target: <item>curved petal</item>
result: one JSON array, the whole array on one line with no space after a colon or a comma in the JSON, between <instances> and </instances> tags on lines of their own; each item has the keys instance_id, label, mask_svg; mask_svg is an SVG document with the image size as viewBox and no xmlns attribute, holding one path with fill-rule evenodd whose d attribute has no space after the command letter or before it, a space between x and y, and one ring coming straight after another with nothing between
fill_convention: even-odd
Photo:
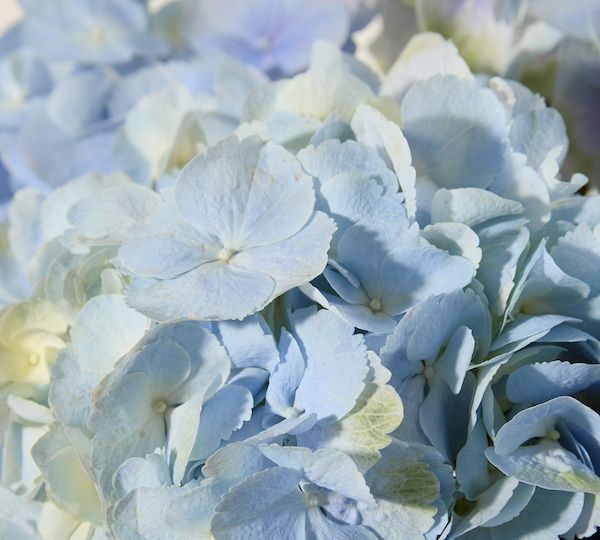
<instances>
[{"instance_id":1,"label":"curved petal","mask_svg":"<svg viewBox=\"0 0 600 540\"><path fill-rule=\"evenodd\" d=\"M182 216L196 228L220 239L225 247L236 250L283 241L297 232L309 219L313 211L315 199L311 179L305 174L296 158L280 146L273 144L265 144L257 137L250 137L240 141L234 138L228 139L209 149L205 155L196 157L183 169L175 185L175 199Z\"/></svg>"},{"instance_id":2,"label":"curved petal","mask_svg":"<svg viewBox=\"0 0 600 540\"><path fill-rule=\"evenodd\" d=\"M241 319L263 308L272 298L275 287L273 279L263 273L243 269L233 265L220 262L215 262L202 265L194 270L173 279L161 281L153 280L135 280L127 291L127 300L130 305L153 319L162 321L183 318L190 318L200 320L214 320Z\"/></svg>"},{"instance_id":3,"label":"curved petal","mask_svg":"<svg viewBox=\"0 0 600 540\"><path fill-rule=\"evenodd\" d=\"M252 272L260 272L270 277L275 283L275 288L272 294L275 297L294 287L305 284L321 274L327 263L327 253L331 239L336 227L334 222L322 212L317 212L304 228L289 238L279 243L248 249L241 252L232 259L233 265Z\"/></svg>"}]
</instances>

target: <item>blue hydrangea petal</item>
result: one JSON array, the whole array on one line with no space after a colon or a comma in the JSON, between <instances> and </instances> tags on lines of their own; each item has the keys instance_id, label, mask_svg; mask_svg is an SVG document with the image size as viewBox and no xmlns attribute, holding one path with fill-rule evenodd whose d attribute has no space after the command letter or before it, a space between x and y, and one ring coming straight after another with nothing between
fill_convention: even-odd
<instances>
[{"instance_id":1,"label":"blue hydrangea petal","mask_svg":"<svg viewBox=\"0 0 600 540\"><path fill-rule=\"evenodd\" d=\"M272 333L261 314L253 314L240 321L221 321L215 324L213 329L227 351L232 361L232 365L238 368L251 367L259 367L269 371L273 370L279 359L279 353Z\"/></svg>"},{"instance_id":2,"label":"blue hydrangea petal","mask_svg":"<svg viewBox=\"0 0 600 540\"><path fill-rule=\"evenodd\" d=\"M567 451L556 442L547 441L528 447L521 447L508 455L499 455L491 446L486 452L486 456L491 463L505 473L527 483L548 489L575 492L583 492L596 493L600 488L600 479L572 453Z\"/></svg>"},{"instance_id":3,"label":"blue hydrangea petal","mask_svg":"<svg viewBox=\"0 0 600 540\"><path fill-rule=\"evenodd\" d=\"M432 223L445 222L456 222L465 224L471 227L476 226L499 217L508 216L523 213L523 206L518 202L504 198L492 192L477 188L458 188L454 189L438 189L432 199L431 218Z\"/></svg>"},{"instance_id":4,"label":"blue hydrangea petal","mask_svg":"<svg viewBox=\"0 0 600 540\"><path fill-rule=\"evenodd\" d=\"M175 188L175 199L183 217L199 230L221 239L227 248L236 250L283 241L298 231L310 218L314 205L314 195L311 181L302 170L294 156L278 145L265 144L257 138L252 137L239 142L234 139L229 139L215 146L205 156L197 157L185 167L178 179Z\"/></svg>"},{"instance_id":5,"label":"blue hydrangea petal","mask_svg":"<svg viewBox=\"0 0 600 540\"><path fill-rule=\"evenodd\" d=\"M363 476L352 459L342 452L330 449L321 449L314 451L300 447L284 447L274 444L270 445L261 445L260 450L263 454L280 467L287 467L302 471L311 482L345 497L371 505L374 501Z\"/></svg>"},{"instance_id":6,"label":"blue hydrangea petal","mask_svg":"<svg viewBox=\"0 0 600 540\"><path fill-rule=\"evenodd\" d=\"M248 389L236 384L227 384L205 403L201 411L197 437L190 456L190 460L204 460L214 452L220 445L222 441L227 441L231 436L233 432L241 428L242 424L250 419L254 402L252 395Z\"/></svg>"},{"instance_id":7,"label":"blue hydrangea petal","mask_svg":"<svg viewBox=\"0 0 600 540\"><path fill-rule=\"evenodd\" d=\"M285 240L265 246L260 246L244 250L237 255L232 262L241 268L249 271L260 272L267 275L275 282L276 286L272 293L273 297L277 296L297 285L306 283L318 276L325 267L327 260L327 251L336 226L334 222L322 212L316 212L303 229Z\"/></svg>"},{"instance_id":8,"label":"blue hydrangea petal","mask_svg":"<svg viewBox=\"0 0 600 540\"><path fill-rule=\"evenodd\" d=\"M378 536L367 528L361 525L357 525L341 524L326 518L321 509L317 507L310 507L307 511L306 533L308 538L334 538L342 540L377 540Z\"/></svg>"},{"instance_id":9,"label":"blue hydrangea petal","mask_svg":"<svg viewBox=\"0 0 600 540\"><path fill-rule=\"evenodd\" d=\"M265 274L239 268L231 264L227 265L220 262L214 262L202 265L196 269L170 280L134 281L127 291L128 302L143 313L157 320L171 320L187 317L204 320L241 319L250 312L255 312L263 308L271 297L275 288L274 280ZM239 305L239 290L245 291L244 305Z\"/></svg>"},{"instance_id":10,"label":"blue hydrangea petal","mask_svg":"<svg viewBox=\"0 0 600 540\"><path fill-rule=\"evenodd\" d=\"M226 494L216 508L216 512L211 523L211 531L216 540L241 540L249 538L280 538L291 537L300 539L305 538L306 509L302 492L297 488L304 475L295 469L277 467L256 473Z\"/></svg>"},{"instance_id":11,"label":"blue hydrangea petal","mask_svg":"<svg viewBox=\"0 0 600 540\"><path fill-rule=\"evenodd\" d=\"M266 394L266 398L269 408L276 414L284 418L288 416L288 412L293 409L295 394L304 374L306 367L305 361L297 341L283 328L281 335L279 345L281 360L274 369L269 380L269 383Z\"/></svg>"},{"instance_id":12,"label":"blue hydrangea petal","mask_svg":"<svg viewBox=\"0 0 600 540\"><path fill-rule=\"evenodd\" d=\"M480 417L478 418L471 430L470 429L466 443L457 455L456 464L456 479L461 491L467 499L473 500L492 485L493 480L488 467L489 463L484 453L488 445L487 435L484 424Z\"/></svg>"},{"instance_id":13,"label":"blue hydrangea petal","mask_svg":"<svg viewBox=\"0 0 600 540\"><path fill-rule=\"evenodd\" d=\"M595 364L570 363L558 360L550 363L538 363L521 367L509 375L506 389L507 395L514 403L526 403L537 404L562 395L573 395L600 382L600 366Z\"/></svg>"},{"instance_id":14,"label":"blue hydrangea petal","mask_svg":"<svg viewBox=\"0 0 600 540\"><path fill-rule=\"evenodd\" d=\"M83 426L87 420L90 410L92 390L113 367L115 363L133 347L144 335L148 327L148 320L137 312L127 307L121 295L102 295L91 299L84 307L71 330L71 346L60 354L55 365L49 395L49 402L57 415L65 424Z\"/></svg>"},{"instance_id":15,"label":"blue hydrangea petal","mask_svg":"<svg viewBox=\"0 0 600 540\"><path fill-rule=\"evenodd\" d=\"M461 519L454 522L452 531L449 538L458 538L462 535L479 527L484 526L490 521L497 518L511 502L519 486L519 481L513 478L507 477L502 477L478 497L475 508L468 515ZM535 489L528 489L529 498L531 498Z\"/></svg>"},{"instance_id":16,"label":"blue hydrangea petal","mask_svg":"<svg viewBox=\"0 0 600 540\"><path fill-rule=\"evenodd\" d=\"M459 326L453 333L448 342L446 349L436 362L436 370L440 376L447 383L453 394L459 393L475 351L475 342L472 330L465 326Z\"/></svg>"},{"instance_id":17,"label":"blue hydrangea petal","mask_svg":"<svg viewBox=\"0 0 600 540\"><path fill-rule=\"evenodd\" d=\"M157 210L160 198L154 191L133 183L125 183L98 191L73 205L69 210L68 217L70 223L76 231L77 241L82 243L86 242L97 245L116 245L122 242L131 228L144 221Z\"/></svg>"},{"instance_id":18,"label":"blue hydrangea petal","mask_svg":"<svg viewBox=\"0 0 600 540\"><path fill-rule=\"evenodd\" d=\"M203 235L184 221L174 219L168 208L158 208L155 214L151 216L147 224L132 230L119 250L119 264L125 269L141 277L153 277L159 279L173 278L190 271L204 263L216 260L221 249L214 237Z\"/></svg>"},{"instance_id":19,"label":"blue hydrangea petal","mask_svg":"<svg viewBox=\"0 0 600 540\"><path fill-rule=\"evenodd\" d=\"M340 419L353 408L364 386L368 369L366 351L361 335L353 335L354 331L353 327L335 315L325 310L316 311L311 308L294 312L293 318L293 329L306 358L306 371L296 392L294 407L307 413L316 413L318 420L327 420ZM340 373L339 366L343 358L345 370ZM329 391L325 393L318 391L325 384Z\"/></svg>"},{"instance_id":20,"label":"blue hydrangea petal","mask_svg":"<svg viewBox=\"0 0 600 540\"><path fill-rule=\"evenodd\" d=\"M549 491L537 488L529 503L520 514L511 520L491 530L492 540L499 540L505 538L513 538L517 540L545 540L549 538L556 538L568 531L578 519L583 507L583 494L558 491Z\"/></svg>"},{"instance_id":21,"label":"blue hydrangea petal","mask_svg":"<svg viewBox=\"0 0 600 540\"><path fill-rule=\"evenodd\" d=\"M405 135L408 140L417 174L427 175L440 187L452 188L469 187L487 188L503 170L507 146L505 133L507 120L505 110L491 90L478 87L476 82L449 76L436 76L427 80L415 82L402 100L402 113Z\"/></svg>"}]
</instances>

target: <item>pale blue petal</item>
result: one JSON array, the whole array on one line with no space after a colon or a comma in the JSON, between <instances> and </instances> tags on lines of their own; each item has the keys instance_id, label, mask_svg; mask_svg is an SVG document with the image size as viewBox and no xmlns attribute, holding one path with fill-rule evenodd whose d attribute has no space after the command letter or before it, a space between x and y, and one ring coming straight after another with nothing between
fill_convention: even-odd
<instances>
[{"instance_id":1,"label":"pale blue petal","mask_svg":"<svg viewBox=\"0 0 600 540\"><path fill-rule=\"evenodd\" d=\"M600 440L600 417L592 410L570 397L558 397L550 401L527 409L519 413L498 432L495 441L496 452L501 455L508 455L532 437L544 437L554 428L554 424L560 419L580 427L596 440Z\"/></svg>"},{"instance_id":2,"label":"pale blue petal","mask_svg":"<svg viewBox=\"0 0 600 540\"><path fill-rule=\"evenodd\" d=\"M272 0L261 0L250 6L245 2L237 0L227 0L225 4L214 0L208 0L198 5L191 4L186 14L185 37L194 50L202 53L218 51L224 51L246 63L277 75L294 73L306 67L309 63L312 44L318 40L324 40L342 46L350 29L350 13L342 3L323 3L313 0L302 2L295 0L283 3Z\"/></svg>"},{"instance_id":3,"label":"pale blue petal","mask_svg":"<svg viewBox=\"0 0 600 540\"><path fill-rule=\"evenodd\" d=\"M399 248L390 252L382 259L379 271L381 282L386 284L382 301L383 307L386 312L397 315L430 296L467 286L474 276L475 271L472 263L464 258L450 255L446 252L432 246L421 248Z\"/></svg>"},{"instance_id":4,"label":"pale blue petal","mask_svg":"<svg viewBox=\"0 0 600 540\"><path fill-rule=\"evenodd\" d=\"M399 183L392 171L388 168L385 161L372 149L355 141L340 142L339 140L332 139L324 142L318 146L309 146L299 152L298 157L306 171L318 180L322 188L331 180L335 179L340 175L348 174L371 178L386 191L397 192L399 188Z\"/></svg>"},{"instance_id":5,"label":"pale blue petal","mask_svg":"<svg viewBox=\"0 0 600 540\"><path fill-rule=\"evenodd\" d=\"M217 334L230 356L233 366L240 368L249 367L260 367L271 372L279 360L279 353L273 336L263 317L259 313L247 317L242 321L223 321L216 324Z\"/></svg>"},{"instance_id":6,"label":"pale blue petal","mask_svg":"<svg viewBox=\"0 0 600 540\"><path fill-rule=\"evenodd\" d=\"M280 146L262 143L256 136L239 142L235 139L229 139L213 147L206 155L195 158L182 170L175 187L175 198L182 216L197 229L220 239L227 248L237 250L283 241L298 231L310 218L314 205L314 194L311 180L303 171L295 157Z\"/></svg>"},{"instance_id":7,"label":"pale blue petal","mask_svg":"<svg viewBox=\"0 0 600 540\"><path fill-rule=\"evenodd\" d=\"M565 124L561 116L555 109L549 108L538 109L514 116L511 125L509 139L513 149L527 156L528 165L537 169L547 157L548 153L558 147L568 149L568 142Z\"/></svg>"},{"instance_id":8,"label":"pale blue petal","mask_svg":"<svg viewBox=\"0 0 600 540\"><path fill-rule=\"evenodd\" d=\"M42 103L33 102L18 134L18 152L16 166L26 166L26 172L15 170L18 180L30 185L36 177L34 184L46 189L58 187L67 181L89 172L108 173L116 171L117 167L112 154L112 150L115 127L112 123L103 122L89 126L84 133L74 136L65 132L49 118ZM7 164L12 173L11 165Z\"/></svg>"},{"instance_id":9,"label":"pale blue petal","mask_svg":"<svg viewBox=\"0 0 600 540\"><path fill-rule=\"evenodd\" d=\"M590 39L592 30L590 21L597 15L599 9L597 3L589 0L585 0L578 2L576 10L571 9L562 2L555 0L533 0L528 7L528 13L532 16L540 19L559 29L564 32L569 36L584 41Z\"/></svg>"},{"instance_id":10,"label":"pale blue petal","mask_svg":"<svg viewBox=\"0 0 600 540\"><path fill-rule=\"evenodd\" d=\"M268 303L275 288L275 282L265 274L246 270L220 262L204 264L192 271L170 280L158 281L135 280L127 291L128 303L143 313L156 320L171 320L185 317L203 320L241 319L245 316L261 309ZM244 291L243 304L240 304L239 291Z\"/></svg>"},{"instance_id":11,"label":"pale blue petal","mask_svg":"<svg viewBox=\"0 0 600 540\"><path fill-rule=\"evenodd\" d=\"M582 224L559 240L556 246L552 248L551 253L553 259L562 270L571 276L580 280L590 286L592 295L596 296L600 294L600 240L586 224Z\"/></svg>"},{"instance_id":12,"label":"pale blue petal","mask_svg":"<svg viewBox=\"0 0 600 540\"><path fill-rule=\"evenodd\" d=\"M176 277L195 268L204 263L216 260L221 247L218 238L214 236L203 234L189 224L175 216L170 203L163 203L150 218L147 223L130 231L124 243L119 250L119 263L124 269L141 277L151 277L161 279Z\"/></svg>"},{"instance_id":13,"label":"pale blue petal","mask_svg":"<svg viewBox=\"0 0 600 540\"><path fill-rule=\"evenodd\" d=\"M242 424L250 419L254 402L252 395L248 389L234 384L227 384L204 404L199 422L198 436L191 452L190 460L204 460L220 447L221 442L229 440L233 432L241 428Z\"/></svg>"},{"instance_id":14,"label":"pale blue petal","mask_svg":"<svg viewBox=\"0 0 600 540\"><path fill-rule=\"evenodd\" d=\"M298 486L304 475L293 469L278 467L259 472L243 482L226 494L216 508L216 512L211 523L211 531L216 540L247 540L251 538L305 538L305 528L306 510L303 495Z\"/></svg>"},{"instance_id":15,"label":"pale blue petal","mask_svg":"<svg viewBox=\"0 0 600 540\"><path fill-rule=\"evenodd\" d=\"M91 393L102 377L95 372L83 369L79 363L79 358L71 348L66 348L58 357L52 369L52 380L48 398L49 404L57 418L66 425L84 427L90 414L91 402Z\"/></svg>"},{"instance_id":16,"label":"pale blue petal","mask_svg":"<svg viewBox=\"0 0 600 540\"><path fill-rule=\"evenodd\" d=\"M600 525L600 510L598 496L590 494L585 494L583 509L580 514L578 520L568 532L564 533L565 538L571 538L574 534L579 538L586 538L593 535L597 530Z\"/></svg>"},{"instance_id":17,"label":"pale blue petal","mask_svg":"<svg viewBox=\"0 0 600 540\"><path fill-rule=\"evenodd\" d=\"M504 313L508 300L508 296L514 284L518 261L528 246L529 236L528 229L524 226L524 222L519 220L510 220L506 222L493 223L476 231L479 235L482 258L476 277L483 285L485 294L490 304L490 310L493 315L500 315Z\"/></svg>"},{"instance_id":18,"label":"pale blue petal","mask_svg":"<svg viewBox=\"0 0 600 540\"><path fill-rule=\"evenodd\" d=\"M516 540L544 540L555 539L570 529L580 515L583 504L583 494L557 491L548 491L537 488L529 503L521 513L510 521L498 527L491 529L491 540L503 540L508 538Z\"/></svg>"},{"instance_id":19,"label":"pale blue petal","mask_svg":"<svg viewBox=\"0 0 600 540\"><path fill-rule=\"evenodd\" d=\"M144 221L155 211L159 203L160 198L154 191L134 183L128 183L108 188L95 193L91 196L76 203L70 210L68 215L69 221L78 234L99 244L117 244L123 241L128 230L135 225Z\"/></svg>"},{"instance_id":20,"label":"pale blue petal","mask_svg":"<svg viewBox=\"0 0 600 540\"><path fill-rule=\"evenodd\" d=\"M531 500L536 490L533 486L523 483L519 483L508 503L497 516L493 518L486 523L486 527L495 527L511 521L521 513L527 506Z\"/></svg>"},{"instance_id":21,"label":"pale blue petal","mask_svg":"<svg viewBox=\"0 0 600 540\"><path fill-rule=\"evenodd\" d=\"M501 197L487 190L475 188L457 188L455 189L438 189L433 197L431 211L431 223L446 222L457 222L473 227L496 218L523 213L523 206L518 202Z\"/></svg>"},{"instance_id":22,"label":"pale blue petal","mask_svg":"<svg viewBox=\"0 0 600 540\"><path fill-rule=\"evenodd\" d=\"M131 60L135 53L135 41L146 28L147 22L146 12L137 2L130 0L119 1L109 0L100 3L87 1L61 0L54 0L50 3L37 0L26 0L25 4L26 16L23 28L23 39L29 45L35 48L47 58L57 61L91 63L122 63Z\"/></svg>"},{"instance_id":23,"label":"pale blue petal","mask_svg":"<svg viewBox=\"0 0 600 540\"><path fill-rule=\"evenodd\" d=\"M58 83L53 90L48 99L47 106L48 117L67 134L76 136L89 126L105 119L105 105L112 86L110 78L100 70L92 70L76 74Z\"/></svg>"},{"instance_id":24,"label":"pale blue petal","mask_svg":"<svg viewBox=\"0 0 600 540\"><path fill-rule=\"evenodd\" d=\"M266 384L269 378L269 372L265 369L254 367L249 367L238 370L231 377L228 382L228 384L238 385L247 389L252 394L254 403L256 406L264 400L266 392Z\"/></svg>"},{"instance_id":25,"label":"pale blue petal","mask_svg":"<svg viewBox=\"0 0 600 540\"><path fill-rule=\"evenodd\" d=\"M123 369L124 376L134 373L142 373L147 376L152 393L167 399L172 393L176 393L180 384L190 375L192 367L192 359L186 350L177 342L169 339L160 337L160 333L156 331L159 337L151 340L151 334L138 345L139 354L129 355L128 360ZM168 363L164 362L165 357L170 358ZM118 371L117 376L122 375Z\"/></svg>"},{"instance_id":26,"label":"pale blue petal","mask_svg":"<svg viewBox=\"0 0 600 540\"><path fill-rule=\"evenodd\" d=\"M269 407L274 413L284 418L288 416L290 411L293 411L295 394L304 374L306 367L304 358L297 342L285 329L282 329L279 345L281 357L281 361L278 363L270 377L266 395L266 400Z\"/></svg>"},{"instance_id":27,"label":"pale blue petal","mask_svg":"<svg viewBox=\"0 0 600 540\"><path fill-rule=\"evenodd\" d=\"M154 488L165 487L172 484L167 462L162 456L155 454L150 454L144 457L138 457L130 458L121 465L115 474L113 480L113 486L114 490L111 496L113 500L120 499L135 489L143 487L146 488Z\"/></svg>"},{"instance_id":28,"label":"pale blue petal","mask_svg":"<svg viewBox=\"0 0 600 540\"><path fill-rule=\"evenodd\" d=\"M307 512L307 517L306 530L307 538L322 539L357 540L378 540L378 536L362 525L353 525L343 524L326 518L321 509L317 507L310 507Z\"/></svg>"},{"instance_id":29,"label":"pale blue petal","mask_svg":"<svg viewBox=\"0 0 600 540\"><path fill-rule=\"evenodd\" d=\"M462 534L486 525L490 521L498 517L514 496L519 484L517 479L506 477L501 478L479 496L476 501L476 505L472 512L463 518L455 521L453 529L449 537L450 539L459 538ZM533 490L530 490L529 496L533 495Z\"/></svg>"},{"instance_id":30,"label":"pale blue petal","mask_svg":"<svg viewBox=\"0 0 600 540\"><path fill-rule=\"evenodd\" d=\"M452 188L469 187L487 188L502 171L507 148L505 131L507 122L506 114L503 106L491 90L478 87L476 82L449 76L436 76L427 80L414 83L402 101L402 114L405 134L409 144L417 174L427 175L440 187Z\"/></svg>"},{"instance_id":31,"label":"pale blue petal","mask_svg":"<svg viewBox=\"0 0 600 540\"><path fill-rule=\"evenodd\" d=\"M423 432L419 419L419 410L425 396L425 387L426 381L423 376L417 376L408 380L401 385L393 385L396 389L402 400L404 411L404 416L400 425L394 432L394 436L401 440L425 444L429 444L429 440Z\"/></svg>"},{"instance_id":32,"label":"pale blue petal","mask_svg":"<svg viewBox=\"0 0 600 540\"><path fill-rule=\"evenodd\" d=\"M329 449L319 449L314 452L306 448L298 447L286 447L273 444L271 445L261 445L260 450L263 454L280 467L288 467L303 472L307 479L319 486L327 489L345 497L371 505L374 501L363 476L358 469L356 463L347 455L340 451Z\"/></svg>"},{"instance_id":33,"label":"pale blue petal","mask_svg":"<svg viewBox=\"0 0 600 540\"><path fill-rule=\"evenodd\" d=\"M65 424L84 426L90 411L92 390L113 367L117 361L128 352L144 335L150 322L144 317L125 305L123 297L119 295L103 295L91 299L81 311L71 331L71 346L60 354L55 365L49 395L49 401L54 411Z\"/></svg>"},{"instance_id":34,"label":"pale blue petal","mask_svg":"<svg viewBox=\"0 0 600 540\"><path fill-rule=\"evenodd\" d=\"M405 358L410 361L435 360L441 348L447 345L453 334L461 326L471 329L476 345L477 355L482 358L486 355L490 345L491 333L491 320L486 308L478 297L471 290L463 291L458 289L445 294L430 297L409 311L388 338L381 352L382 360L387 367L392 368L395 362L400 362Z\"/></svg>"},{"instance_id":35,"label":"pale blue petal","mask_svg":"<svg viewBox=\"0 0 600 540\"><path fill-rule=\"evenodd\" d=\"M401 205L399 197L393 198L385 193L384 188L371 176L348 173L343 173L333 177L320 187L318 205L328 212L335 219L339 229L336 236L340 238L342 233L354 223L387 210L386 206L395 206L400 220L405 211Z\"/></svg>"},{"instance_id":36,"label":"pale blue petal","mask_svg":"<svg viewBox=\"0 0 600 540\"><path fill-rule=\"evenodd\" d=\"M183 536L188 538L201 537L210 538L211 530L210 523L214 513L214 509L231 485L227 481L205 480L199 484L193 483L187 483L183 490L179 490L178 496L168 503L164 509L164 516L159 523L167 525L173 532L177 540Z\"/></svg>"},{"instance_id":37,"label":"pale blue petal","mask_svg":"<svg viewBox=\"0 0 600 540\"><path fill-rule=\"evenodd\" d=\"M173 482L177 484L181 483L184 477L186 468L191 458L192 449L199 435L199 425L200 415L204 405L205 396L200 393L173 409L167 411L165 416L166 424L167 439L166 443L168 459L172 463L173 475Z\"/></svg>"},{"instance_id":38,"label":"pale blue petal","mask_svg":"<svg viewBox=\"0 0 600 540\"><path fill-rule=\"evenodd\" d=\"M334 312L353 325L357 328L373 332L381 332L388 333L392 331L396 325L396 319L388 314L381 311L374 311L369 307L368 302L359 304L348 303L334 296L327 293L322 293L320 299L317 300L322 306Z\"/></svg>"},{"instance_id":39,"label":"pale blue petal","mask_svg":"<svg viewBox=\"0 0 600 540\"><path fill-rule=\"evenodd\" d=\"M492 478L488 466L488 462L484 452L488 445L487 434L482 420L478 417L477 421L469 433L466 443L457 455L456 464L456 478L461 491L469 500L473 500L490 486L492 482Z\"/></svg>"},{"instance_id":40,"label":"pale blue petal","mask_svg":"<svg viewBox=\"0 0 600 540\"><path fill-rule=\"evenodd\" d=\"M467 439L468 415L474 381L472 376L467 376L464 386L460 394L454 396L445 382L438 378L429 379L429 389L419 409L419 421L422 430L433 446L449 461L453 461L458 452L464 445Z\"/></svg>"},{"instance_id":41,"label":"pale blue petal","mask_svg":"<svg viewBox=\"0 0 600 540\"><path fill-rule=\"evenodd\" d=\"M493 447L486 449L486 456L490 462L504 473L516 478L520 481L546 489L573 492L580 492L597 493L600 489L600 477L597 476L572 453L567 451L557 442L547 440L532 446L523 446L507 455L501 455L495 452Z\"/></svg>"},{"instance_id":42,"label":"pale blue petal","mask_svg":"<svg viewBox=\"0 0 600 540\"><path fill-rule=\"evenodd\" d=\"M472 331L465 326L460 326L454 332L450 338L446 348L442 355L437 360L435 369L441 377L449 386L453 394L458 394L462 386L469 365L475 351L475 342Z\"/></svg>"},{"instance_id":43,"label":"pale blue petal","mask_svg":"<svg viewBox=\"0 0 600 540\"><path fill-rule=\"evenodd\" d=\"M42 233L39 217L43 202L45 198L42 193L32 188L28 188L19 191L12 200L8 213L9 228L8 233L8 238L14 257L22 267L27 268L27 266L44 240Z\"/></svg>"},{"instance_id":44,"label":"pale blue petal","mask_svg":"<svg viewBox=\"0 0 600 540\"><path fill-rule=\"evenodd\" d=\"M516 403L526 403L537 404L562 395L573 395L600 382L600 365L594 365L578 363L574 364L562 361L556 361L547 363L539 363L521 367L510 374L507 380L506 392L510 400Z\"/></svg>"},{"instance_id":45,"label":"pale blue petal","mask_svg":"<svg viewBox=\"0 0 600 540\"><path fill-rule=\"evenodd\" d=\"M113 367L116 361L127 353L144 335L149 326L149 321L138 313L127 307L122 296L114 294L109 294L92 298L83 308L71 330L71 345L78 356L81 367L102 374L108 373Z\"/></svg>"},{"instance_id":46,"label":"pale blue petal","mask_svg":"<svg viewBox=\"0 0 600 540\"><path fill-rule=\"evenodd\" d=\"M526 343L530 343L536 341L546 335L552 329L562 324L567 323L579 322L578 319L560 315L550 315L528 316L524 315L519 317L507 325L492 344L492 350L496 351L508 345L521 342L521 346Z\"/></svg>"},{"instance_id":47,"label":"pale blue petal","mask_svg":"<svg viewBox=\"0 0 600 540\"><path fill-rule=\"evenodd\" d=\"M178 323L158 326L154 335L159 339L170 340L175 346L174 351L181 349L185 350L190 360L190 368L187 377L176 387L170 395L174 403L182 403L199 394L205 395L208 400L219 388L223 386L229 377L231 369L231 363L226 351L215 336L206 330L201 323L194 321L184 321ZM159 353L155 358L158 364L150 372L159 373L164 369L178 367L161 362L161 356ZM147 371L148 367L143 355L139 355L144 365L140 369ZM161 375L160 379L168 380L174 375Z\"/></svg>"},{"instance_id":48,"label":"pale blue petal","mask_svg":"<svg viewBox=\"0 0 600 540\"><path fill-rule=\"evenodd\" d=\"M102 493L109 492L113 474L121 464L130 457L143 456L165 443L165 429L163 416L153 414L149 380L144 373L134 372L115 382L110 388L110 393L102 397L95 403L89 422L90 430L95 434L92 440L92 465L97 475L97 483Z\"/></svg>"},{"instance_id":49,"label":"pale blue petal","mask_svg":"<svg viewBox=\"0 0 600 540\"><path fill-rule=\"evenodd\" d=\"M336 228L335 224L325 213L317 212L300 231L283 241L266 246L260 246L244 250L234 257L232 263L244 270L259 272L273 279L277 286L271 295L277 296L296 286L307 283L322 273L327 263L327 253L331 239Z\"/></svg>"},{"instance_id":50,"label":"pale blue petal","mask_svg":"<svg viewBox=\"0 0 600 540\"><path fill-rule=\"evenodd\" d=\"M159 91L171 85L175 81L187 87L193 95L200 93L211 94L213 89L213 74L208 64L200 61L192 61L172 60L167 62L154 64L140 69L119 79L116 83L114 90L111 95L108 104L111 116L122 117L139 102L142 97L148 94Z\"/></svg>"},{"instance_id":51,"label":"pale blue petal","mask_svg":"<svg viewBox=\"0 0 600 540\"><path fill-rule=\"evenodd\" d=\"M366 351L362 337L354 334L354 328L337 316L325 310L316 311L311 308L294 312L293 318L293 329L306 358L306 372L296 392L294 407L307 413L315 413L318 419L330 421L340 419L352 409L364 387L368 369ZM327 392L320 391L324 387L328 388ZM345 368L340 372L340 365Z\"/></svg>"},{"instance_id":52,"label":"pale blue petal","mask_svg":"<svg viewBox=\"0 0 600 540\"><path fill-rule=\"evenodd\" d=\"M339 270L332 265L324 270L324 275L331 286L344 301L351 304L357 304L365 306L369 304L369 299L364 289L360 286L360 282L354 283L345 275L341 272Z\"/></svg>"}]
</instances>

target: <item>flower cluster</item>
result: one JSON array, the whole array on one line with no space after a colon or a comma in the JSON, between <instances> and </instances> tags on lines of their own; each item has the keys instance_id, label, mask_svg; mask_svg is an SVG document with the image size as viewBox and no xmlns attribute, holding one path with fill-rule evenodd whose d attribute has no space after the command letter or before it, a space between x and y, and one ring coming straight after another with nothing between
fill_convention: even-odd
<instances>
[{"instance_id":1,"label":"flower cluster","mask_svg":"<svg viewBox=\"0 0 600 540\"><path fill-rule=\"evenodd\" d=\"M353 56L355 31L382 15L361 0L177 0L155 13L141 0L23 0L26 18L0 41L0 156L14 193L0 231L0 413L1 424L0 537L31 540L284 540L552 540L590 537L600 525L600 196L578 195L588 179L581 174L566 175L567 131L561 115L520 82L475 73L483 68L440 34L415 34L388 72L380 75ZM423 17L452 2L414 1ZM461 25L461 50L470 37Z\"/></svg>"}]
</instances>

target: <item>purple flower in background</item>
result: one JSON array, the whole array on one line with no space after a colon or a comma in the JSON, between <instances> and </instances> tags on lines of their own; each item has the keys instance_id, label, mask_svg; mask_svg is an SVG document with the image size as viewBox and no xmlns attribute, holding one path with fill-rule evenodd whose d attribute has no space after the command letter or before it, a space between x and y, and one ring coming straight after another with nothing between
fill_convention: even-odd
<instances>
[{"instance_id":1,"label":"purple flower in background","mask_svg":"<svg viewBox=\"0 0 600 540\"><path fill-rule=\"evenodd\" d=\"M198 2L189 2L184 33L189 44L195 51L205 53L212 49L224 51L246 63L251 64L273 75L285 75L297 72L308 65L312 44L317 40L323 40L342 46L346 40L350 31L351 13L347 3L340 0L257 0L250 2L243 0L205 0Z\"/></svg>"}]
</instances>

